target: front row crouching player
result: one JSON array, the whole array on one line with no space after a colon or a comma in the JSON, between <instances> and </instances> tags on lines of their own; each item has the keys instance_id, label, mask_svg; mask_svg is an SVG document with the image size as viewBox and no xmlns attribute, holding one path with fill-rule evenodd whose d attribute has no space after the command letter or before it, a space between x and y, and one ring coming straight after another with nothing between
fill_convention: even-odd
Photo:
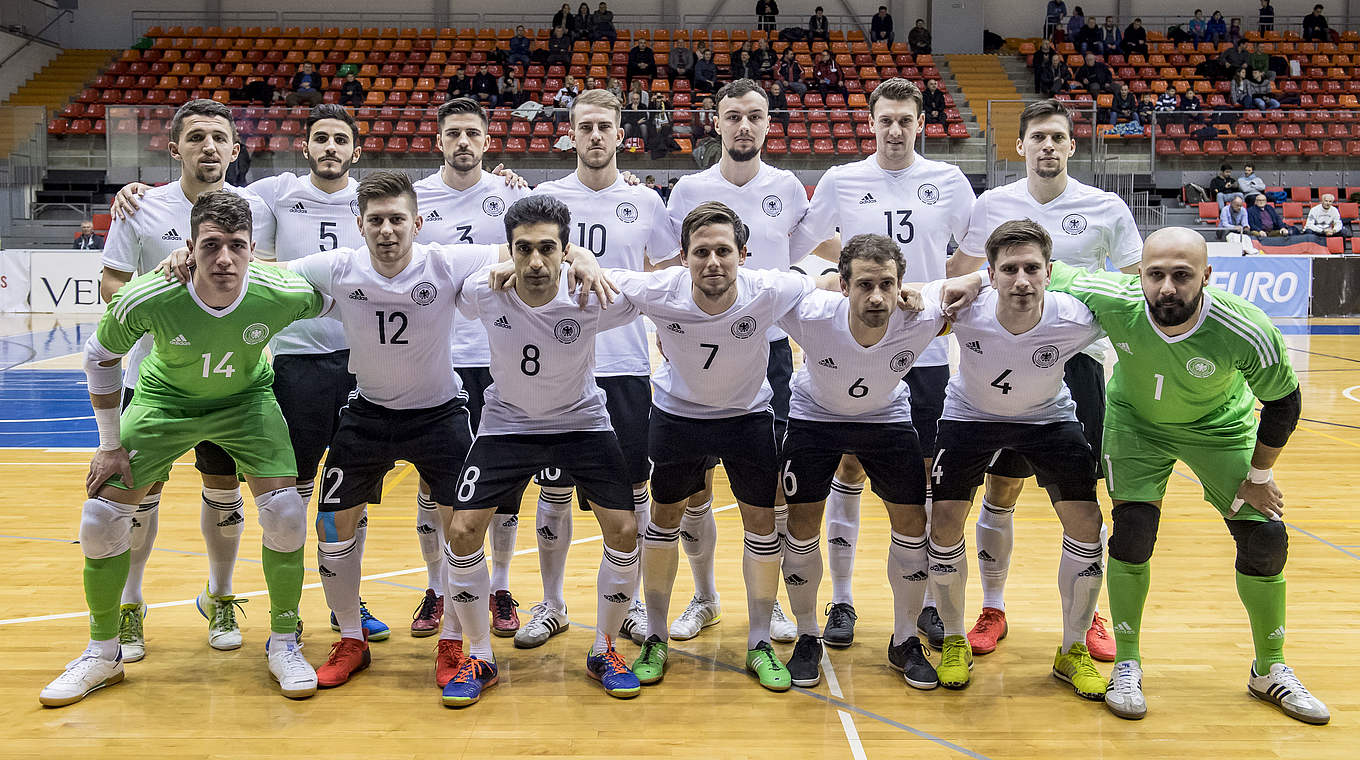
<instances>
[{"instance_id":1,"label":"front row crouching player","mask_svg":"<svg viewBox=\"0 0 1360 760\"><path fill-rule=\"evenodd\" d=\"M331 303L300 278L268 266L252 265L252 216L248 202L229 192L213 191L199 195L191 214L190 258L196 265L188 283L168 282L155 272L135 279L116 293L85 349L85 369L101 443L91 463L79 538L85 558L84 587L90 610L91 641L85 651L40 692L40 703L49 706L72 705L94 690L124 680L118 632L120 593L129 571L132 514L153 484L167 480L173 461L203 440L218 444L237 461L256 500L263 533L262 563L271 603L271 636L266 645L269 669L287 697L304 698L316 693L317 676L300 651L298 606L303 582L303 546L306 534L306 508L296 488L296 465L285 421L271 390L272 369L261 356L269 338L294 321L318 317ZM134 399L120 420L121 358L146 334L154 335L154 349L142 364Z\"/></svg>"},{"instance_id":2,"label":"front row crouching player","mask_svg":"<svg viewBox=\"0 0 1360 760\"><path fill-rule=\"evenodd\" d=\"M594 381L596 335L636 321L639 311L625 303L608 310L595 298L582 310L567 292L564 259L572 217L566 205L551 196L535 195L511 204L504 221L513 261L514 290L493 290L484 277L475 279L459 295L459 308L468 318L479 318L487 330L493 383L486 389L480 427L457 484L457 504L448 534L448 613L460 617L469 654L442 693L445 706L462 708L478 701L483 690L495 684L498 677L484 601L490 593L490 581L483 553L484 536L495 513L517 508L531 476L546 468L559 469L577 485L601 525L604 547L597 578L597 615L595 641L586 659L586 670L612 697L627 698L638 696L641 683L614 649L612 637L628 612L637 583L639 566L633 499L628 470L606 406L606 394Z\"/></svg>"}]
</instances>

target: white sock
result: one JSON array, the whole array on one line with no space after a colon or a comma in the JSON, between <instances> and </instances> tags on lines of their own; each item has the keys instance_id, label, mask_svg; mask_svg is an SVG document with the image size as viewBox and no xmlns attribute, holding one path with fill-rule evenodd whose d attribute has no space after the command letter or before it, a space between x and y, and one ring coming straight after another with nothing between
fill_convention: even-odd
<instances>
[{"instance_id":1,"label":"white sock","mask_svg":"<svg viewBox=\"0 0 1360 760\"><path fill-rule=\"evenodd\" d=\"M1004 594L1014 543L1014 532L1013 523L1014 507L1004 507L990 504L984 496L975 529L975 536L980 579L983 595L982 606L1004 611Z\"/></svg>"},{"instance_id":2,"label":"white sock","mask_svg":"<svg viewBox=\"0 0 1360 760\"><path fill-rule=\"evenodd\" d=\"M852 484L833 478L830 492L826 501L826 518L828 542L827 554L832 584L832 603L853 604L852 583L856 545L859 528L860 502L864 487L863 483Z\"/></svg>"},{"instance_id":3,"label":"white sock","mask_svg":"<svg viewBox=\"0 0 1360 760\"><path fill-rule=\"evenodd\" d=\"M317 541L318 569L327 604L335 615L342 638L364 640L359 607L359 590L361 571L361 553L357 536L346 540L333 542Z\"/></svg>"},{"instance_id":4,"label":"white sock","mask_svg":"<svg viewBox=\"0 0 1360 760\"><path fill-rule=\"evenodd\" d=\"M715 565L715 556L717 536L716 520L712 510L712 499L697 507L687 507L679 528L681 539L692 573L695 589L695 595L701 598L716 601L720 598L716 588Z\"/></svg>"},{"instance_id":5,"label":"white sock","mask_svg":"<svg viewBox=\"0 0 1360 760\"><path fill-rule=\"evenodd\" d=\"M648 638L654 635L667 642L669 636L668 612L678 566L678 556L679 528L667 529L651 523L647 527L642 544L642 555L643 585L647 615L647 632Z\"/></svg>"},{"instance_id":6,"label":"white sock","mask_svg":"<svg viewBox=\"0 0 1360 760\"><path fill-rule=\"evenodd\" d=\"M823 574L819 535L806 540L800 540L786 535L781 568L790 602L790 609L796 618L799 635L820 636L820 631L817 606L818 589Z\"/></svg>"},{"instance_id":7,"label":"white sock","mask_svg":"<svg viewBox=\"0 0 1360 760\"><path fill-rule=\"evenodd\" d=\"M787 504L778 504L773 507L774 511L775 529L776 534L782 537L788 535L787 529L788 515L788 508Z\"/></svg>"},{"instance_id":8,"label":"white sock","mask_svg":"<svg viewBox=\"0 0 1360 760\"><path fill-rule=\"evenodd\" d=\"M418 492L417 503L416 523L415 527L422 556L427 568L427 588L435 590L436 594L442 595L444 587L443 569L445 565L443 550L444 541L442 521L439 515L438 507L428 494Z\"/></svg>"},{"instance_id":9,"label":"white sock","mask_svg":"<svg viewBox=\"0 0 1360 760\"><path fill-rule=\"evenodd\" d=\"M497 513L493 518L489 529L492 552L490 577L492 591L509 590L509 577L510 565L514 555L519 522L519 514L502 515Z\"/></svg>"},{"instance_id":10,"label":"white sock","mask_svg":"<svg viewBox=\"0 0 1360 760\"><path fill-rule=\"evenodd\" d=\"M765 535L755 534L748 531L744 533L742 568L747 594L749 628L748 637L748 650L754 648L759 642L770 642L770 620L778 589L780 577L780 562L782 554L781 540L777 530Z\"/></svg>"},{"instance_id":11,"label":"white sock","mask_svg":"<svg viewBox=\"0 0 1360 760\"><path fill-rule=\"evenodd\" d=\"M914 537L892 532L888 556L888 578L893 592L894 612L894 632L891 644L896 645L903 643L908 637L916 635L916 622L924 603L924 596L929 584L927 540L924 535Z\"/></svg>"},{"instance_id":12,"label":"white sock","mask_svg":"<svg viewBox=\"0 0 1360 760\"><path fill-rule=\"evenodd\" d=\"M1106 568L1106 560L1108 553L1108 540L1109 536L1108 531L1109 526L1108 523L1102 523L1100 532L1101 556L1101 561L1102 573ZM1093 616L1098 613L1098 599L1096 609L1097 610L1093 610Z\"/></svg>"},{"instance_id":13,"label":"white sock","mask_svg":"<svg viewBox=\"0 0 1360 760\"><path fill-rule=\"evenodd\" d=\"M564 581L568 553L572 539L572 488L541 487L536 516L536 530L540 570L543 588L543 600L549 607L560 612L566 609L564 598Z\"/></svg>"},{"instance_id":14,"label":"white sock","mask_svg":"<svg viewBox=\"0 0 1360 760\"><path fill-rule=\"evenodd\" d=\"M120 651L120 644L119 640L116 636L115 638L106 640L90 640L86 651L95 655L101 659L108 661L113 661L118 658Z\"/></svg>"},{"instance_id":15,"label":"white sock","mask_svg":"<svg viewBox=\"0 0 1360 760\"><path fill-rule=\"evenodd\" d=\"M633 489L633 499L634 513L637 525L637 537L639 548L650 517L650 497L647 483L645 483ZM638 570L637 585L634 591L633 596L635 603L643 598L641 569Z\"/></svg>"},{"instance_id":16,"label":"white sock","mask_svg":"<svg viewBox=\"0 0 1360 760\"><path fill-rule=\"evenodd\" d=\"M1085 643L1086 633L1091 624L1104 576L1102 559L1103 547L1099 541L1090 543L1077 541L1064 533L1061 557L1058 572L1058 585L1062 601L1064 634L1063 649L1067 650L1075 643Z\"/></svg>"},{"instance_id":17,"label":"white sock","mask_svg":"<svg viewBox=\"0 0 1360 760\"><path fill-rule=\"evenodd\" d=\"M244 525L243 502L240 489L214 489L204 487L202 491L200 526L205 542L209 568L208 591L218 596L231 594L233 573Z\"/></svg>"},{"instance_id":18,"label":"white sock","mask_svg":"<svg viewBox=\"0 0 1360 760\"><path fill-rule=\"evenodd\" d=\"M271 632L267 647L267 651L273 651L278 648L293 649L299 648L296 633L283 633Z\"/></svg>"},{"instance_id":19,"label":"white sock","mask_svg":"<svg viewBox=\"0 0 1360 760\"><path fill-rule=\"evenodd\" d=\"M304 481L297 484L296 488L304 506L308 506L314 491L315 481Z\"/></svg>"},{"instance_id":20,"label":"white sock","mask_svg":"<svg viewBox=\"0 0 1360 760\"><path fill-rule=\"evenodd\" d=\"M924 506L927 517L926 529L923 535L928 537L930 534L931 516L933 512L933 498L931 497L930 482L928 478L927 483L927 495ZM936 606L933 590L931 584L927 583L926 588L925 595L922 603L924 608L935 608Z\"/></svg>"},{"instance_id":21,"label":"white sock","mask_svg":"<svg viewBox=\"0 0 1360 760\"><path fill-rule=\"evenodd\" d=\"M610 640L616 636L632 603L632 593L638 582L637 577L640 571L639 548L627 553L612 549L606 545L603 549L601 561L597 577L597 625L593 653L602 653L607 649Z\"/></svg>"},{"instance_id":22,"label":"white sock","mask_svg":"<svg viewBox=\"0 0 1360 760\"><path fill-rule=\"evenodd\" d=\"M942 621L945 635L963 635L965 595L967 578L967 561L965 555L965 542L961 540L953 546L939 546L932 539L928 543L929 567L929 583L934 593L938 612Z\"/></svg>"},{"instance_id":23,"label":"white sock","mask_svg":"<svg viewBox=\"0 0 1360 760\"><path fill-rule=\"evenodd\" d=\"M158 525L160 493L145 495L131 519L131 542L130 565L127 579L123 588L121 604L136 604L144 601L142 589L143 575L158 532Z\"/></svg>"},{"instance_id":24,"label":"white sock","mask_svg":"<svg viewBox=\"0 0 1360 760\"><path fill-rule=\"evenodd\" d=\"M446 559L448 564L445 609L446 617L451 612L458 617L463 633L465 651L469 656L489 661L494 659L491 647L490 620L488 613L490 590L490 580L483 549L478 549L468 556L456 556L446 544Z\"/></svg>"}]
</instances>

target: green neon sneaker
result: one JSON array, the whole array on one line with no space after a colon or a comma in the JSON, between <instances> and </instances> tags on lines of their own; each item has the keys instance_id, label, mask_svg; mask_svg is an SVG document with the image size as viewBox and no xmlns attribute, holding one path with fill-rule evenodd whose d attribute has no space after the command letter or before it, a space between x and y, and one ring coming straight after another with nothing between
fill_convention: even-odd
<instances>
[{"instance_id":1,"label":"green neon sneaker","mask_svg":"<svg viewBox=\"0 0 1360 760\"><path fill-rule=\"evenodd\" d=\"M639 655L632 665L632 671L642 685L658 683L663 678L668 654L668 643L662 640L656 635L652 635L645 640Z\"/></svg>"},{"instance_id":2,"label":"green neon sneaker","mask_svg":"<svg viewBox=\"0 0 1360 760\"><path fill-rule=\"evenodd\" d=\"M958 635L945 636L943 643L940 663L936 669L939 684L947 689L960 690L968 687L973 661L971 649L966 637Z\"/></svg>"},{"instance_id":3,"label":"green neon sneaker","mask_svg":"<svg viewBox=\"0 0 1360 760\"><path fill-rule=\"evenodd\" d=\"M1107 682L1098 671L1091 656L1084 643L1074 643L1066 653L1059 647L1056 654L1052 672L1055 677L1071 684L1076 694L1083 699L1098 701L1104 701Z\"/></svg>"},{"instance_id":4,"label":"green neon sneaker","mask_svg":"<svg viewBox=\"0 0 1360 760\"><path fill-rule=\"evenodd\" d=\"M761 686L772 691L780 692L787 691L792 685L791 676L789 670L775 655L769 642L760 641L755 648L748 650L746 661L746 669L757 676Z\"/></svg>"}]
</instances>

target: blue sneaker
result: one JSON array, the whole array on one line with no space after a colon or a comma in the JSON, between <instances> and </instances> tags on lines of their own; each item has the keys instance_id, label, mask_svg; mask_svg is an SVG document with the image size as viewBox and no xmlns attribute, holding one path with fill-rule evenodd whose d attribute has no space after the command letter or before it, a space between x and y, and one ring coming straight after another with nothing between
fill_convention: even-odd
<instances>
[{"instance_id":1,"label":"blue sneaker","mask_svg":"<svg viewBox=\"0 0 1360 760\"><path fill-rule=\"evenodd\" d=\"M442 702L446 707L455 708L466 707L476 703L480 698L482 691L498 683L498 669L494 662L471 657L464 659L453 679L442 690Z\"/></svg>"},{"instance_id":2,"label":"blue sneaker","mask_svg":"<svg viewBox=\"0 0 1360 760\"><path fill-rule=\"evenodd\" d=\"M360 603L360 613L362 627L366 634L366 639L370 642L387 640L390 635L390 629L388 625L379 620L371 614L361 598ZM341 629L333 611L330 617L330 624L333 631L340 633Z\"/></svg>"},{"instance_id":3,"label":"blue sneaker","mask_svg":"<svg viewBox=\"0 0 1360 760\"><path fill-rule=\"evenodd\" d=\"M638 678L614 649L611 639L605 652L588 654L586 665L588 673L594 679L600 681L606 693L611 696L622 699L633 698L640 693L641 684Z\"/></svg>"}]
</instances>

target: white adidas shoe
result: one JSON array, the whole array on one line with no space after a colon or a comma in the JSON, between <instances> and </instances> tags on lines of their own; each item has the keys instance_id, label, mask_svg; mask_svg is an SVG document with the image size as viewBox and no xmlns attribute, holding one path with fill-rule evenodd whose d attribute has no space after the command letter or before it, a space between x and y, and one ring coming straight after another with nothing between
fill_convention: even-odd
<instances>
[{"instance_id":1,"label":"white adidas shoe","mask_svg":"<svg viewBox=\"0 0 1360 760\"><path fill-rule=\"evenodd\" d=\"M1278 706L1283 713L1290 717L1303 722L1316 725L1323 725L1329 722L1330 714L1326 705L1312 695L1302 684L1289 666L1282 663L1273 664L1266 675L1257 675L1254 664L1251 670L1248 683L1248 691L1254 697Z\"/></svg>"},{"instance_id":2,"label":"white adidas shoe","mask_svg":"<svg viewBox=\"0 0 1360 760\"><path fill-rule=\"evenodd\" d=\"M92 691L124 681L124 671L121 659L109 660L100 657L97 652L87 649L81 656L67 664L63 673L47 685L40 693L39 700L44 706L55 707L69 705L80 701Z\"/></svg>"},{"instance_id":3,"label":"white adidas shoe","mask_svg":"<svg viewBox=\"0 0 1360 760\"><path fill-rule=\"evenodd\" d=\"M784 613L777 599L773 607L770 625L770 637L773 642L780 643L794 643L798 637L797 625L788 619Z\"/></svg>"},{"instance_id":4,"label":"white adidas shoe","mask_svg":"<svg viewBox=\"0 0 1360 760\"><path fill-rule=\"evenodd\" d=\"M569 620L563 611L558 611L541 602L532 606L530 620L521 626L514 636L514 644L516 648L533 648L543 645L549 638L569 629Z\"/></svg>"},{"instance_id":5,"label":"white adidas shoe","mask_svg":"<svg viewBox=\"0 0 1360 760\"><path fill-rule=\"evenodd\" d=\"M302 653L302 645L274 647L268 647L268 641L266 645L269 671L271 675L280 685L282 695L291 699L303 699L314 695L318 687L317 674Z\"/></svg>"},{"instance_id":6,"label":"white adidas shoe","mask_svg":"<svg viewBox=\"0 0 1360 760\"><path fill-rule=\"evenodd\" d=\"M691 600L685 609L677 619L673 621L669 627L669 635L671 639L680 640L688 640L697 636L703 629L716 624L721 621L721 609L718 601L705 599L695 596Z\"/></svg>"},{"instance_id":7,"label":"white adidas shoe","mask_svg":"<svg viewBox=\"0 0 1360 760\"><path fill-rule=\"evenodd\" d=\"M239 649L243 642L242 634L236 618L237 609L246 603L247 599L239 599L234 595L213 595L205 588L196 599L196 606L201 615L208 620L209 627L208 642L212 648L224 651Z\"/></svg>"},{"instance_id":8,"label":"white adidas shoe","mask_svg":"<svg viewBox=\"0 0 1360 760\"><path fill-rule=\"evenodd\" d=\"M640 646L644 643L648 624L645 604L635 599L632 604L620 627L620 636L628 639Z\"/></svg>"},{"instance_id":9,"label":"white adidas shoe","mask_svg":"<svg viewBox=\"0 0 1360 760\"><path fill-rule=\"evenodd\" d=\"M1140 664L1134 660L1126 660L1115 663L1105 695L1105 702L1109 710L1118 717L1130 720L1139 720L1145 717L1147 710L1146 702L1141 687L1142 674Z\"/></svg>"}]
</instances>

